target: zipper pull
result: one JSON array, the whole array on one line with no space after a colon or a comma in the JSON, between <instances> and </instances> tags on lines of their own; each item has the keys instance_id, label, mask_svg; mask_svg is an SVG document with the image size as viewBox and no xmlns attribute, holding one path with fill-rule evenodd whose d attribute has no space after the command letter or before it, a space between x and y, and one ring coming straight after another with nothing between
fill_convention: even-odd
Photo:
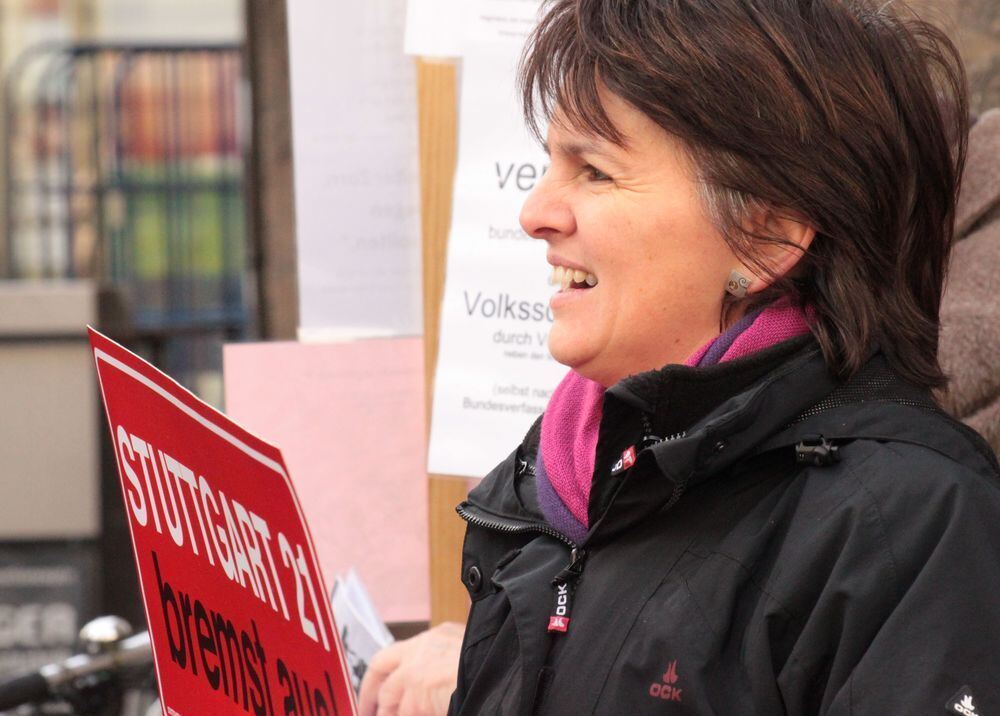
<instances>
[{"instance_id":1,"label":"zipper pull","mask_svg":"<svg viewBox=\"0 0 1000 716\"><path fill-rule=\"evenodd\" d=\"M653 434L651 422L648 415L643 412L642 419L644 432L643 436L637 446L637 451L650 447L664 440L660 437Z\"/></svg>"},{"instance_id":2,"label":"zipper pull","mask_svg":"<svg viewBox=\"0 0 1000 716\"><path fill-rule=\"evenodd\" d=\"M553 608L549 619L547 631L551 633L564 633L568 631L573 598L577 583L581 577L586 557L586 552L579 548L573 548L571 552L571 560L569 565L559 572L552 581L554 596Z\"/></svg>"}]
</instances>

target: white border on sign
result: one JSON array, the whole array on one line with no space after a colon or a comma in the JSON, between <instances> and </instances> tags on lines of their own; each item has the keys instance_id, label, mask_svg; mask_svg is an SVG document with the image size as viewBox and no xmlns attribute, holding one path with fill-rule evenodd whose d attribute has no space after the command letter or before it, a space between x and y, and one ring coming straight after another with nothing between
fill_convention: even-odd
<instances>
[{"instance_id":1,"label":"white border on sign","mask_svg":"<svg viewBox=\"0 0 1000 716\"><path fill-rule=\"evenodd\" d=\"M246 454L279 474L290 484L289 478L279 463L261 453L213 423L177 398L168 391L144 375L98 348L94 348L95 358L106 362L158 394L193 419Z\"/></svg>"},{"instance_id":2,"label":"white border on sign","mask_svg":"<svg viewBox=\"0 0 1000 716\"><path fill-rule=\"evenodd\" d=\"M344 654L343 646L333 617L331 605L326 597L326 588L316 556L316 551L296 494L289 477L281 464L259 452L194 410L159 384L99 348L93 347L95 363L106 416L114 440L114 431L99 366L99 360L105 362L154 392L209 430L225 440L244 453L280 475L288 488L301 523L305 528L305 535L309 543L314 571L321 581L320 586L324 596L320 601L324 606L328 622L332 627L337 646L338 657ZM353 711L357 713L356 695L346 668L346 659L340 658L342 673L352 703ZM162 683L153 633L150 629L149 634L158 685ZM131 518L127 520L132 541L137 574L141 574ZM125 488L121 480L122 469L117 448L114 452L119 474L119 480L124 496ZM161 691L161 708L164 714L170 713L177 716L178 712L164 702ZM138 580L145 606L147 602L142 576ZM182 390L189 392L178 383L172 381ZM112 340L98 333L105 340ZM131 352L119 345L124 351Z\"/></svg>"}]
</instances>

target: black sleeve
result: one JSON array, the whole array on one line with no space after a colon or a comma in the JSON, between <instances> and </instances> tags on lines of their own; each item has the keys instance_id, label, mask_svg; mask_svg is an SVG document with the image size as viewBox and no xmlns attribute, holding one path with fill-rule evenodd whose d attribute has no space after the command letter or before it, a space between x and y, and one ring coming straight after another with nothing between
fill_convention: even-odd
<instances>
[{"instance_id":1,"label":"black sleeve","mask_svg":"<svg viewBox=\"0 0 1000 716\"><path fill-rule=\"evenodd\" d=\"M863 714L1000 714L1000 483L995 475L976 473L929 451L920 450L920 461L893 459L893 447L884 446L881 457L869 461L863 474L857 474L859 499L853 515L856 528L868 535L838 557L836 573L824 589L825 595L803 629L803 640L825 635L819 642L830 650L826 655L812 653L808 643L797 645L779 680L787 689L813 704L811 708L789 703L790 713ZM904 472L889 473L888 468L909 465Z\"/></svg>"}]
</instances>

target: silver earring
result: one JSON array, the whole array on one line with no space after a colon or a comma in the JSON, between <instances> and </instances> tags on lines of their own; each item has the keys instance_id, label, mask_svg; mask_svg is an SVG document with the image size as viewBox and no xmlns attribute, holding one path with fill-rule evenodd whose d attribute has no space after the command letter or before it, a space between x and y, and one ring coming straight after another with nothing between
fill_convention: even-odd
<instances>
[{"instance_id":1,"label":"silver earring","mask_svg":"<svg viewBox=\"0 0 1000 716\"><path fill-rule=\"evenodd\" d=\"M726 292L738 298L742 298L746 296L751 282L749 278L734 269L731 273L726 285Z\"/></svg>"}]
</instances>

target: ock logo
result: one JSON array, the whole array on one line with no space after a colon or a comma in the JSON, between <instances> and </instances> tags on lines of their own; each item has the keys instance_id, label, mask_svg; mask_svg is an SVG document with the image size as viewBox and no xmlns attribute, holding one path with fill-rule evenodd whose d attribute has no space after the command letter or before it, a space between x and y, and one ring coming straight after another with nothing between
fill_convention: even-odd
<instances>
[{"instance_id":1,"label":"ock logo","mask_svg":"<svg viewBox=\"0 0 1000 716\"><path fill-rule=\"evenodd\" d=\"M612 476L617 476L634 465L636 461L636 451L635 446L631 446L623 452L621 457L612 468L611 473Z\"/></svg>"},{"instance_id":2,"label":"ock logo","mask_svg":"<svg viewBox=\"0 0 1000 716\"><path fill-rule=\"evenodd\" d=\"M965 716L980 716L980 714L976 709L972 692L968 686L964 686L961 690L946 703L946 708L951 712Z\"/></svg>"},{"instance_id":3,"label":"ock logo","mask_svg":"<svg viewBox=\"0 0 1000 716\"><path fill-rule=\"evenodd\" d=\"M556 602L554 613L549 617L548 632L562 632L564 633L568 631L569 618L570 596L568 585L564 583L558 583L556 591Z\"/></svg>"},{"instance_id":4,"label":"ock logo","mask_svg":"<svg viewBox=\"0 0 1000 716\"><path fill-rule=\"evenodd\" d=\"M682 702L682 689L675 687L679 679L677 672L677 661L674 660L670 662L666 671L663 675L661 683L654 683L649 686L649 695L660 700Z\"/></svg>"}]
</instances>

